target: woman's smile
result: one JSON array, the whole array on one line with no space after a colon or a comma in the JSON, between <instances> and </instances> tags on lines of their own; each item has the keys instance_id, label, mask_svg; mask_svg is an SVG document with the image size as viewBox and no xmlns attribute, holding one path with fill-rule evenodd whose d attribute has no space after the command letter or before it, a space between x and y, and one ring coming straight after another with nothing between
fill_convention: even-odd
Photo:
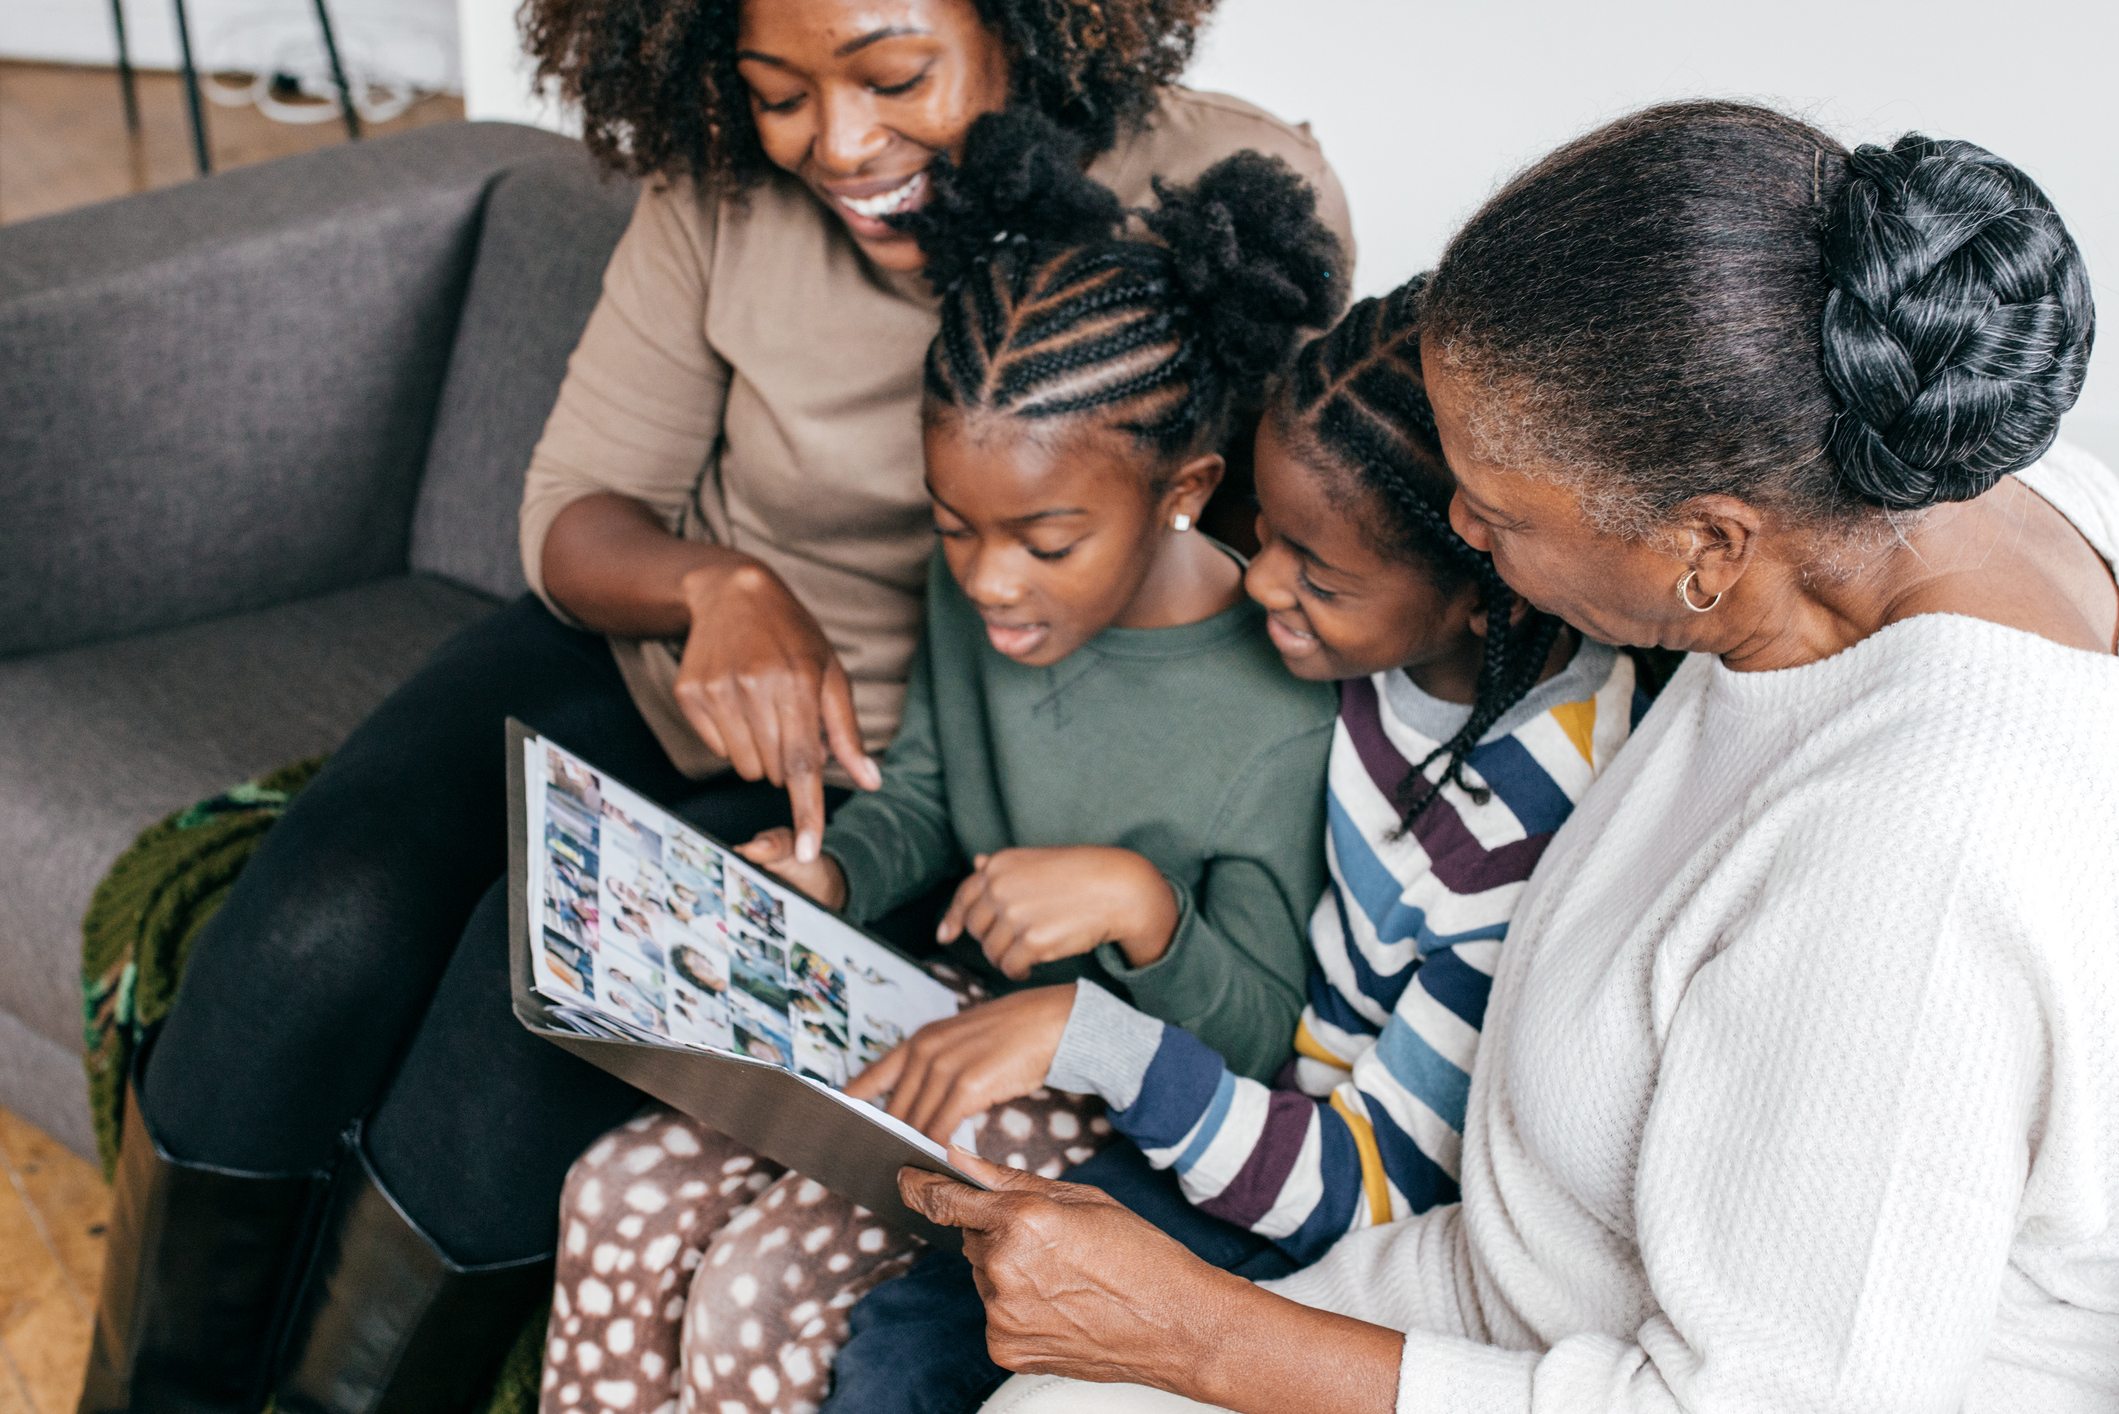
<instances>
[{"instance_id":1,"label":"woman's smile","mask_svg":"<svg viewBox=\"0 0 2119 1414\"><path fill-rule=\"evenodd\" d=\"M925 203L930 191L926 170L922 169L905 176L859 182L818 182L817 187L857 237L874 240L888 239L900 234L885 218L919 209Z\"/></svg>"}]
</instances>

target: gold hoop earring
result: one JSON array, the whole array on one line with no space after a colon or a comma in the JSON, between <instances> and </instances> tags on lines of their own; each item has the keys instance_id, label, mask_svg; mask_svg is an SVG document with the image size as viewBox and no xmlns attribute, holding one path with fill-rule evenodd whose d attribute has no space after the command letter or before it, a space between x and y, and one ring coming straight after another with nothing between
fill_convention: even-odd
<instances>
[{"instance_id":1,"label":"gold hoop earring","mask_svg":"<svg viewBox=\"0 0 2119 1414\"><path fill-rule=\"evenodd\" d=\"M1695 569L1681 579L1676 586L1676 595L1687 609L1693 612L1702 614L1712 611L1721 601L1723 594L1718 592L1706 605L1700 605L1693 602L1688 591L1698 575Z\"/></svg>"}]
</instances>

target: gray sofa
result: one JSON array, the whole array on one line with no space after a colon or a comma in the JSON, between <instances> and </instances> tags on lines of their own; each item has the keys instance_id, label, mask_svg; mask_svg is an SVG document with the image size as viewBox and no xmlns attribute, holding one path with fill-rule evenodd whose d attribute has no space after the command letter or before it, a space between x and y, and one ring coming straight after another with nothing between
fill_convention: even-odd
<instances>
[{"instance_id":1,"label":"gray sofa","mask_svg":"<svg viewBox=\"0 0 2119 1414\"><path fill-rule=\"evenodd\" d=\"M80 919L97 878L142 828L184 804L335 744L444 640L523 589L514 526L523 470L634 199L631 185L598 178L577 143L522 126L474 124L432 128L269 164L0 230L0 900L0 1102L84 1155L93 1154L81 1060Z\"/></svg>"}]
</instances>

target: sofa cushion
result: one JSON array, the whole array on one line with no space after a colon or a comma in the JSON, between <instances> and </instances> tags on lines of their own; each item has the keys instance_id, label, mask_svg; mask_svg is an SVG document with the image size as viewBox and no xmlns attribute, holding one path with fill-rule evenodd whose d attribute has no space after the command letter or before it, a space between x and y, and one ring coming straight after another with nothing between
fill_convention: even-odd
<instances>
[{"instance_id":1,"label":"sofa cushion","mask_svg":"<svg viewBox=\"0 0 2119 1414\"><path fill-rule=\"evenodd\" d=\"M0 917L0 1102L83 1153L92 1152L81 1063L80 922L92 890L113 859L149 824L198 799L282 765L332 748L448 637L493 609L492 601L429 576L391 578L262 611L94 646L0 663L0 867L10 905Z\"/></svg>"},{"instance_id":2,"label":"sofa cushion","mask_svg":"<svg viewBox=\"0 0 2119 1414\"><path fill-rule=\"evenodd\" d=\"M557 395L568 361L600 293L603 270L632 213L638 185L601 175L582 147L516 166L498 181L487 199L476 260L441 395L413 524L410 559L413 570L441 575L501 597L512 597L525 589L518 548L517 517L528 462Z\"/></svg>"},{"instance_id":3,"label":"sofa cushion","mask_svg":"<svg viewBox=\"0 0 2119 1414\"><path fill-rule=\"evenodd\" d=\"M503 124L443 125L293 157L0 230L0 537L0 657L62 648L216 618L405 572L417 485L470 271L486 192L507 168L579 148L554 134Z\"/></svg>"}]
</instances>

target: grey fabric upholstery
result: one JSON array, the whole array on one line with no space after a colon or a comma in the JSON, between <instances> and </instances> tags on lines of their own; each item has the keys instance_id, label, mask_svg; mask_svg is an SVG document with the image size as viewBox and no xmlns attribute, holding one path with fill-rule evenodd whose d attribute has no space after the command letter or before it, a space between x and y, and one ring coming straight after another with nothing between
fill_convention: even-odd
<instances>
[{"instance_id":1,"label":"grey fabric upholstery","mask_svg":"<svg viewBox=\"0 0 2119 1414\"><path fill-rule=\"evenodd\" d=\"M76 1148L90 1147L81 1064L80 921L95 882L140 830L174 810L258 774L331 748L450 635L492 609L490 600L429 576L400 576L293 603L159 633L0 663L0 873L9 905L0 919L0 1101Z\"/></svg>"},{"instance_id":2,"label":"grey fabric upholstery","mask_svg":"<svg viewBox=\"0 0 2119 1414\"><path fill-rule=\"evenodd\" d=\"M574 141L508 124L435 127L255 167L0 231L0 819L0 1102L84 1154L93 1153L80 1058L79 921L97 879L146 824L226 786L332 747L447 637L491 608L521 586L514 530L523 471L634 198L628 183L600 184Z\"/></svg>"},{"instance_id":3,"label":"grey fabric upholstery","mask_svg":"<svg viewBox=\"0 0 2119 1414\"><path fill-rule=\"evenodd\" d=\"M512 169L498 181L488 198L471 281L442 393L412 529L411 563L414 570L441 575L498 596L511 598L525 589L515 531L525 468L554 401L570 355L600 293L603 270L631 215L637 184L600 176L582 149L576 148Z\"/></svg>"},{"instance_id":4,"label":"grey fabric upholstery","mask_svg":"<svg viewBox=\"0 0 2119 1414\"><path fill-rule=\"evenodd\" d=\"M505 167L575 147L564 138L508 124L434 128L268 164L0 230L0 652L0 656L57 648L251 609L405 571L413 503L489 185Z\"/></svg>"}]
</instances>

